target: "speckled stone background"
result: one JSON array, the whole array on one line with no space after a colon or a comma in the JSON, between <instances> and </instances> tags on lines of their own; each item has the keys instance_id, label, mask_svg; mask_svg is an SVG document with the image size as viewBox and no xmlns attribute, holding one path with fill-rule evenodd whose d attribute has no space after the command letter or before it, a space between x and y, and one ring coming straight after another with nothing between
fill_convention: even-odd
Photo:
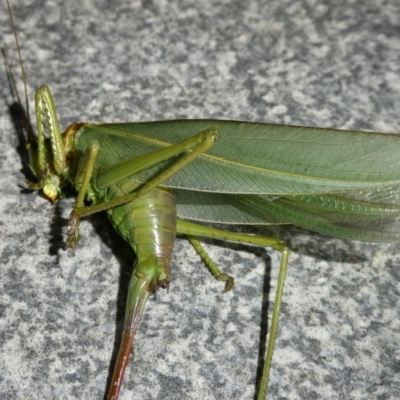
<instances>
[{"instance_id":1,"label":"speckled stone background","mask_svg":"<svg viewBox=\"0 0 400 400\"><path fill-rule=\"evenodd\" d=\"M32 102L35 88L46 82L52 88L63 128L75 121L111 122L182 118L218 118L395 132L400 132L400 4L397 0L313 1L272 0L136 1L73 0L65 1L14 0L13 8L27 74L29 98ZM0 275L0 399L103 399L121 334L126 291L134 255L99 214L82 222L82 239L74 259L63 248L66 220L73 199L64 200L56 208L35 193L24 190L26 166L8 108L12 100L4 69L0 67L0 191L1 266ZM294 228L265 228L246 231L284 238L292 251L268 399L400 399L400 245L365 244L326 237ZM253 399L258 375L257 364L265 342L266 320L271 314L266 302L272 300L279 259L277 252L242 245L208 242L207 249L218 264L237 279L233 292L221 295L222 285L213 280L185 239L178 239L176 245L170 294L160 291L149 302L137 339L135 357L127 372L120 399ZM0 4L0 39L13 65L16 58L4 0Z\"/></svg>"}]
</instances>

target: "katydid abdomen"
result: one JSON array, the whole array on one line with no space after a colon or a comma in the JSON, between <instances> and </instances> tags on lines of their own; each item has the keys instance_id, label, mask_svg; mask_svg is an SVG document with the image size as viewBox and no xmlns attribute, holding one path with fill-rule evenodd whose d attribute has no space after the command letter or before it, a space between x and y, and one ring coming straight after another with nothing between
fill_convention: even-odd
<instances>
[{"instance_id":1,"label":"katydid abdomen","mask_svg":"<svg viewBox=\"0 0 400 400\"><path fill-rule=\"evenodd\" d=\"M127 304L122 338L108 397L115 400L118 396L138 325L146 302L151 292L161 287L168 288L170 276L170 264L176 232L176 211L174 195L168 191L160 189L155 189L145 195L131 202L118 207L107 210L111 223L116 230L132 247L136 254L136 259L129 286ZM121 184L114 185L106 191L105 201L122 196L132 190L130 183L126 181Z\"/></svg>"},{"instance_id":2,"label":"katydid abdomen","mask_svg":"<svg viewBox=\"0 0 400 400\"><path fill-rule=\"evenodd\" d=\"M177 216L174 195L169 191L161 189L155 189L134 201L115 208L107 210L110 221L118 233L129 243L130 243L138 258L138 265L142 265L156 263L154 273L154 277L151 284L153 290L169 282L170 265L173 249L173 245L176 235L176 220ZM128 191L124 190L126 185L130 187L129 182L125 182L121 185L114 185L107 192L106 201L131 193L132 189Z\"/></svg>"}]
</instances>

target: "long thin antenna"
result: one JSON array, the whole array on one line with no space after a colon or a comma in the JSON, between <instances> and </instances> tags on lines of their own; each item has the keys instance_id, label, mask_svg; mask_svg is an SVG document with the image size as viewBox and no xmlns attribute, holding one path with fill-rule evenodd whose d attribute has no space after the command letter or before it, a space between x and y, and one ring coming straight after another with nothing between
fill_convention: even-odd
<instances>
[{"instance_id":1,"label":"long thin antenna","mask_svg":"<svg viewBox=\"0 0 400 400\"><path fill-rule=\"evenodd\" d=\"M11 66L8 60L5 49L3 47L2 49L2 53L7 75L7 77L9 81L10 88L12 92L13 99L14 99L14 95L16 96L18 104L21 106L21 102L14 77Z\"/></svg>"},{"instance_id":2,"label":"long thin antenna","mask_svg":"<svg viewBox=\"0 0 400 400\"><path fill-rule=\"evenodd\" d=\"M30 127L31 127L30 123L29 106L28 96L27 91L26 76L23 64L20 47L17 35L9 0L7 0L8 12L9 12L10 20L15 40L19 61L21 72L24 88L25 98L26 116L25 129L27 133L28 142L33 141L33 136ZM20 102L18 92L16 89L16 94L19 102ZM14 78L12 77L13 84L16 88Z\"/></svg>"}]
</instances>

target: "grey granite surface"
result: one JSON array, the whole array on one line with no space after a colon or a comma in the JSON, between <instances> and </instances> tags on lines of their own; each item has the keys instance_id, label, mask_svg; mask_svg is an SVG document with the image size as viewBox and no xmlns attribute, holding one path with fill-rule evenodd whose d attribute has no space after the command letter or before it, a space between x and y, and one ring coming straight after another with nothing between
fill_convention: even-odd
<instances>
[{"instance_id":1,"label":"grey granite surface","mask_svg":"<svg viewBox=\"0 0 400 400\"><path fill-rule=\"evenodd\" d=\"M311 0L241 1L103 1L48 1L26 0L12 2L26 69L29 97L32 102L35 89L45 82L52 88L63 128L75 121L118 122L181 118L217 118L394 132L400 132L400 4L397 0L315 1ZM41 197L24 189L26 165L7 107L13 102L4 69L0 68L0 200L1 258L0 281L0 399L103 399L121 332L127 285L134 256L101 215L82 221L82 239L73 259L64 248L65 226L73 198L62 201L57 208ZM284 238L292 250L269 389L268 399L399 399L400 393L400 245L370 244L325 237L295 228L270 228L244 230ZM266 335L266 300L272 301L279 261L278 252L234 244L207 242L207 248L218 265L237 278L234 290L222 296L222 285L214 281L184 237L176 242L170 293L161 291L150 299L137 338L134 359L128 369L120 399L253 399L257 380L257 363ZM14 66L16 57L4 1L0 5L0 41Z\"/></svg>"}]
</instances>

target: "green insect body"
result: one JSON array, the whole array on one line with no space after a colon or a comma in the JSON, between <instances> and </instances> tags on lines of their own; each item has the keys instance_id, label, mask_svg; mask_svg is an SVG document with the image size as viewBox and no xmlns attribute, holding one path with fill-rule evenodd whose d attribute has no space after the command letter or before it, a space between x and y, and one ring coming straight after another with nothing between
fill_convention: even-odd
<instances>
[{"instance_id":1,"label":"green insect body","mask_svg":"<svg viewBox=\"0 0 400 400\"><path fill-rule=\"evenodd\" d=\"M151 293L158 289L169 287L171 256L176 233L186 235L215 278L225 283L225 292L233 288L233 278L221 272L201 246L197 237L204 237L242 242L274 249L281 253L281 263L262 380L259 385L258 400L265 399L277 329L289 252L283 240L230 232L201 225L196 222L243 225L293 224L317 232L342 238L376 242L396 242L400 240L400 161L398 155L400 137L395 135L234 121L204 120L182 120L116 124L75 123L61 134L52 95L45 85L36 94L36 113L38 124L38 139L28 134L27 148L30 154L30 166L38 182L29 183L30 189L41 190L53 202L62 196L64 186L72 185L78 193L69 223L67 244L74 251L79 239L79 218L105 210L115 230L131 245L137 255L129 286L125 320L120 348L109 390L108 399L117 399L143 310ZM91 201L85 206L84 199Z\"/></svg>"},{"instance_id":2,"label":"green insect body","mask_svg":"<svg viewBox=\"0 0 400 400\"><path fill-rule=\"evenodd\" d=\"M177 143L168 143L151 140L155 146L149 145L149 138L132 134L127 128L133 125L98 126L79 123L71 125L64 134L60 133L54 104L50 91L45 85L36 92L36 112L38 123L38 139L29 136L27 145L31 158L31 169L38 179L38 183L30 183L31 188L37 190L43 189L44 194L54 201L61 195L64 186L72 184L78 192L75 205L70 217L67 244L74 251L79 238L79 222L81 217L100 211L106 210L115 229L132 247L138 256L130 282L123 336L107 399L117 399L139 322L149 295L160 287L165 288L169 286L171 256L176 232L186 234L196 250L218 280L225 282L225 292L233 288L233 278L221 272L198 242L197 236L202 236L234 240L265 246L270 246L282 252L280 280L273 316L273 324L260 392L261 399L265 394L277 327L284 279L288 258L288 250L281 240L230 233L178 219L174 195L170 190L159 187L196 160L218 141L218 129L208 122L205 128ZM151 171L153 176L142 178L141 173ZM92 202L92 206L84 207L85 197ZM138 145L137 141L145 143L145 147ZM49 137L44 136L47 127ZM143 150L137 155L137 149Z\"/></svg>"},{"instance_id":3,"label":"green insect body","mask_svg":"<svg viewBox=\"0 0 400 400\"><path fill-rule=\"evenodd\" d=\"M221 272L202 248L196 237L202 236L272 247L282 253L280 273L263 375L258 398L265 398L276 334L289 252L282 240L239 234L199 225L188 220L234 224L295 224L308 229L340 237L371 241L397 241L399 233L398 222L400 213L398 189L399 173L387 174L388 169L399 171L392 165L399 162L395 152L400 138L393 135L239 122L208 120L171 121L100 125L77 123L68 128L64 134L60 133L50 90L44 86L37 91L36 108L38 123L38 141L28 143L31 155L31 167L40 181L31 188L40 189L53 201L62 191L62 186L73 184L79 193L70 219L67 244L74 250L79 237L79 221L81 217L106 210L116 231L131 244L138 257L130 283L123 337L109 393L109 399L117 399L135 335L146 302L151 292L161 287L168 288L171 254L176 233L186 234L215 277L224 282L226 291L233 287L233 278ZM369 163L372 153L379 163ZM92 204L84 207L84 198L88 198ZM44 134L45 125L49 132L49 139Z\"/></svg>"}]
</instances>

